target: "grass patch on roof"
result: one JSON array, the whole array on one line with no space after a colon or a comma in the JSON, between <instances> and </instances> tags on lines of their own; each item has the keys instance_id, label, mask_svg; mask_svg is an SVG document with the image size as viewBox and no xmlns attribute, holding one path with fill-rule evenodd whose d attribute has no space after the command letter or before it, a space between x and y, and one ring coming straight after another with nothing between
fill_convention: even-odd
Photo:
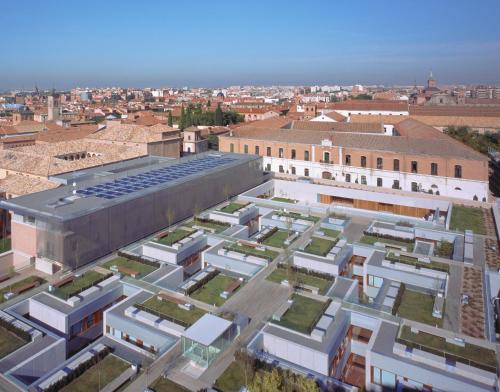
<instances>
[{"instance_id":1,"label":"grass patch on roof","mask_svg":"<svg viewBox=\"0 0 500 392\"><path fill-rule=\"evenodd\" d=\"M328 239L317 237L311 237L311 241L304 249L305 252L316 255L325 257L329 252L335 245L336 241L333 241Z\"/></svg>"},{"instance_id":2,"label":"grass patch on roof","mask_svg":"<svg viewBox=\"0 0 500 392\"><path fill-rule=\"evenodd\" d=\"M296 331L306 334L310 334L315 325L319 320L328 304L311 298L296 294L292 296L293 303L285 313L281 316L280 320L276 320L272 319L271 322Z\"/></svg>"},{"instance_id":3,"label":"grass patch on roof","mask_svg":"<svg viewBox=\"0 0 500 392\"><path fill-rule=\"evenodd\" d=\"M108 276L94 270L89 270L72 281L62 286L55 289L52 293L64 299L67 299L91 287L107 278Z\"/></svg>"},{"instance_id":4,"label":"grass patch on roof","mask_svg":"<svg viewBox=\"0 0 500 392\"><path fill-rule=\"evenodd\" d=\"M495 351L490 349L467 343L466 342L464 347L456 344L446 342L446 339L443 337L423 332L413 333L410 327L405 325L401 327L400 335L398 339L399 342L408 346L442 356L446 355L447 358L451 359L490 371L495 371L497 366L496 355Z\"/></svg>"},{"instance_id":5,"label":"grass patch on roof","mask_svg":"<svg viewBox=\"0 0 500 392\"><path fill-rule=\"evenodd\" d=\"M450 230L456 230L462 232L466 230L471 230L475 233L485 235L486 231L484 221L483 212L481 208L461 206L462 205L453 205L452 210L452 214L450 222Z\"/></svg>"},{"instance_id":6,"label":"grass patch on roof","mask_svg":"<svg viewBox=\"0 0 500 392\"><path fill-rule=\"evenodd\" d=\"M435 297L431 295L407 289L404 292L397 312L400 317L419 322L434 326L442 327L443 322L443 318L437 318L432 315Z\"/></svg>"},{"instance_id":7,"label":"grass patch on roof","mask_svg":"<svg viewBox=\"0 0 500 392\"><path fill-rule=\"evenodd\" d=\"M221 208L220 211L223 212L227 213L232 214L243 208L249 204L250 203L239 203L233 202Z\"/></svg>"},{"instance_id":8,"label":"grass patch on roof","mask_svg":"<svg viewBox=\"0 0 500 392\"><path fill-rule=\"evenodd\" d=\"M219 274L209 281L203 286L191 294L191 297L195 299L206 303L212 305L219 306L223 305L226 300L219 295L224 292L227 287L237 279L227 275Z\"/></svg>"},{"instance_id":9,"label":"grass patch on roof","mask_svg":"<svg viewBox=\"0 0 500 392\"><path fill-rule=\"evenodd\" d=\"M188 229L178 228L173 231L168 232L164 233L157 237L154 241L161 244L165 245L170 246L196 232L196 230Z\"/></svg>"},{"instance_id":10,"label":"grass patch on roof","mask_svg":"<svg viewBox=\"0 0 500 392\"><path fill-rule=\"evenodd\" d=\"M223 247L228 250L246 254L247 255L251 255L264 258L271 261L279 255L279 253L268 249L264 250L260 250L255 247L239 243L234 243Z\"/></svg>"},{"instance_id":11,"label":"grass patch on roof","mask_svg":"<svg viewBox=\"0 0 500 392\"><path fill-rule=\"evenodd\" d=\"M189 326L193 324L203 316L206 312L200 308L194 307L189 311L178 306L178 304L167 300L160 300L155 296L142 303L142 307L152 311L152 313L164 319L175 322L176 321L181 321L180 325Z\"/></svg>"}]
</instances>

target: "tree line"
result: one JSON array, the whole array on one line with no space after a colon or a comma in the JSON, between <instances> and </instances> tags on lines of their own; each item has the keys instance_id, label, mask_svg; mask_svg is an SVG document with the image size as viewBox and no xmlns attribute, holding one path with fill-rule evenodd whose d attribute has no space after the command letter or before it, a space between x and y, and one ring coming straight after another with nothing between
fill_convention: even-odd
<instances>
[{"instance_id":1,"label":"tree line","mask_svg":"<svg viewBox=\"0 0 500 392\"><path fill-rule=\"evenodd\" d=\"M212 126L226 126L244 121L244 116L232 110L224 111L221 108L219 104L214 111L203 111L201 104L194 105L190 103L186 108L182 107L181 110L181 115L177 118L180 130L193 126L201 125ZM168 125L172 127L174 119L170 111L168 117Z\"/></svg>"},{"instance_id":2,"label":"tree line","mask_svg":"<svg viewBox=\"0 0 500 392\"><path fill-rule=\"evenodd\" d=\"M445 131L445 133L457 140L461 141L463 143L484 154L488 154L488 149L491 148L497 151L500 151L500 133L496 132L486 132L482 134L476 131L472 131L469 127L462 126L458 127L453 126L449 126Z\"/></svg>"}]
</instances>

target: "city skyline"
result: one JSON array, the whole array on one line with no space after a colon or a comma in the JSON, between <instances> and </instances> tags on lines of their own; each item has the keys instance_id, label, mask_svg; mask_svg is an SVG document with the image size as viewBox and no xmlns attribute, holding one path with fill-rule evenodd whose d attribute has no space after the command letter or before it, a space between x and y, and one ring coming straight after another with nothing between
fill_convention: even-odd
<instances>
[{"instance_id":1,"label":"city skyline","mask_svg":"<svg viewBox=\"0 0 500 392\"><path fill-rule=\"evenodd\" d=\"M473 4L466 1L434 3L427 1L414 5L388 1L383 5L360 1L356 7L347 2L319 2L313 10L309 5L278 2L248 5L225 2L210 4L195 2L190 8L182 4L118 2L87 2L85 8L55 1L40 4L29 1L22 4L5 4L0 21L11 37L0 44L0 49L5 55L0 68L0 90L30 88L36 84L43 88L65 89L77 86L189 86L212 87L232 85L261 85L370 84L397 85L423 84L431 68L441 84L494 84L500 82L496 65L500 60L500 29L495 22L500 6L496 1L481 1Z\"/></svg>"}]
</instances>

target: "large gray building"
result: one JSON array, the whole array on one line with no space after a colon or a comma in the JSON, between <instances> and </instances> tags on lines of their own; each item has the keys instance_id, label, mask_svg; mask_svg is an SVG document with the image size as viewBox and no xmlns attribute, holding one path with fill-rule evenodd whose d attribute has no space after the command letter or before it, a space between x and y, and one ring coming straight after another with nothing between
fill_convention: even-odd
<instances>
[{"instance_id":1,"label":"large gray building","mask_svg":"<svg viewBox=\"0 0 500 392\"><path fill-rule=\"evenodd\" d=\"M83 265L157 231L171 224L195 214L228 198L258 185L264 181L261 158L257 156L219 153L204 153L176 160L151 156L61 175L53 179L62 182L62 187L51 190L2 201L0 207L12 212L12 224L13 250L29 258L47 259L75 268Z\"/></svg>"}]
</instances>

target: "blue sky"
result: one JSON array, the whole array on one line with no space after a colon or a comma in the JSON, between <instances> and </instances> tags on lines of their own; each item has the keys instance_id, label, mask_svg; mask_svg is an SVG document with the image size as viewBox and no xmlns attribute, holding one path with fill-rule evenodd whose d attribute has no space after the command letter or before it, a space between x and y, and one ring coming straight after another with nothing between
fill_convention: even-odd
<instances>
[{"instance_id":1,"label":"blue sky","mask_svg":"<svg viewBox=\"0 0 500 392\"><path fill-rule=\"evenodd\" d=\"M30 88L37 82L40 87L66 88L76 86L218 86L236 84L402 84L423 83L431 68L440 83L500 83L500 0L441 0L427 1L393 0L261 1L209 1L111 0L91 1L23 0L2 2L0 20L3 36L0 40L0 90L12 88Z\"/></svg>"}]
</instances>

